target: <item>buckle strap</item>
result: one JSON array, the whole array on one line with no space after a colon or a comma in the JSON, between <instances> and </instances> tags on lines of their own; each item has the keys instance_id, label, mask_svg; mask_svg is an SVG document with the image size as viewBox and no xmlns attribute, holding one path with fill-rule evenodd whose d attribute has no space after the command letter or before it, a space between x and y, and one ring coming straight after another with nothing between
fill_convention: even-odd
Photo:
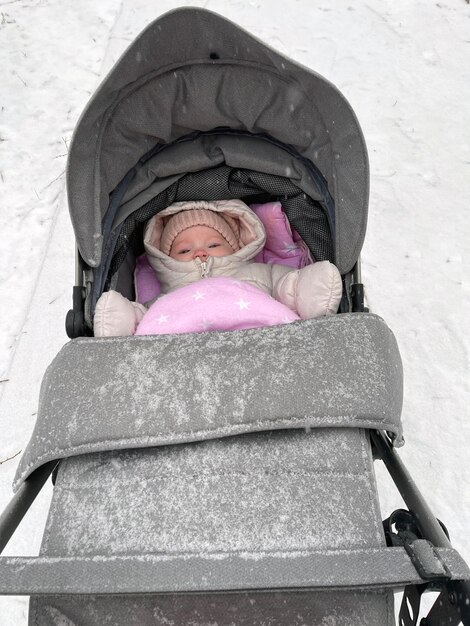
<instances>
[{"instance_id":1,"label":"buckle strap","mask_svg":"<svg viewBox=\"0 0 470 626\"><path fill-rule=\"evenodd\" d=\"M404 547L419 575L425 580L432 580L452 577L442 558L432 544L428 541L424 539L417 539L409 543L405 543Z\"/></svg>"}]
</instances>

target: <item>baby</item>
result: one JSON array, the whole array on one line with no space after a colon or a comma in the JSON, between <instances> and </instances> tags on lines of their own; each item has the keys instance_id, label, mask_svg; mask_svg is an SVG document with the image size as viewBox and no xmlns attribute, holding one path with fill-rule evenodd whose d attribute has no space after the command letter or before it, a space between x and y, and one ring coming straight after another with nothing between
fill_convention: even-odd
<instances>
[{"instance_id":1,"label":"baby","mask_svg":"<svg viewBox=\"0 0 470 626\"><path fill-rule=\"evenodd\" d=\"M336 313L342 295L342 284L341 277L336 267L327 261L318 262L298 270L284 265L256 263L252 260L264 246L266 237L263 224L251 209L240 200L198 201L176 203L157 214L147 224L144 236L144 245L149 262L155 272L161 287L161 295L169 294L202 279L213 277L228 277L252 285L284 305L303 319L308 319ZM94 320L94 336L132 335L148 309L158 298L143 305L128 300L114 290L103 294L97 303Z\"/></svg>"}]
</instances>

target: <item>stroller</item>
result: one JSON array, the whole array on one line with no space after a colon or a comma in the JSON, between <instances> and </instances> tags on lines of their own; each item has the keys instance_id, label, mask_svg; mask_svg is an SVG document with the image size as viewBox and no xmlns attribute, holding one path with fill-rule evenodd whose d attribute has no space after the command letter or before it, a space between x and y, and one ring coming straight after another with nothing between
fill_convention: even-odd
<instances>
[{"instance_id":1,"label":"stroller","mask_svg":"<svg viewBox=\"0 0 470 626\"><path fill-rule=\"evenodd\" d=\"M369 175L366 148L356 117L343 96L324 78L285 58L222 17L202 9L186 8L169 12L151 24L128 49L94 95L77 126L69 156L67 179L70 209L78 246L76 284L66 324L70 341L50 364L42 384L37 424L17 471L16 494L0 519L0 551L4 548L40 489L52 473L54 493L39 557L0 557L0 594L30 594L30 624L100 624L206 626L395 625L393 589L404 589L399 625L470 624L470 570L450 544L444 526L433 516L394 449L401 444L402 367L396 341L383 320L365 309L359 259L366 226ZM343 296L337 316L244 331L131 337L93 338L93 316L98 297L111 288L135 300L135 268L142 249L143 227L152 216L176 201L235 199L254 204L277 200L316 261L334 261L343 278ZM408 506L381 520L373 461L382 459ZM424 621L419 622L421 596L426 590L439 592Z\"/></svg>"}]
</instances>

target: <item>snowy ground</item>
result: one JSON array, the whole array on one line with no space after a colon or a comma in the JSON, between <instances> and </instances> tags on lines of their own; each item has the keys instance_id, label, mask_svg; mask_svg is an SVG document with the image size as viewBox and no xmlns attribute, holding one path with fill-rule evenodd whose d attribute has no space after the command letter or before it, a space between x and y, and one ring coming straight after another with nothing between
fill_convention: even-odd
<instances>
[{"instance_id":1,"label":"snowy ground","mask_svg":"<svg viewBox=\"0 0 470 626\"><path fill-rule=\"evenodd\" d=\"M209 0L191 3L222 13L282 52L325 75L343 91L359 117L369 149L371 168L371 203L368 232L363 253L363 276L371 309L386 319L399 341L405 372L404 426L407 446L400 453L435 513L446 522L455 545L470 562L470 469L468 457L470 438L469 336L466 321L469 302L468 261L465 255L470 252L470 228L467 216L470 202L470 6L466 0L355 0L298 0L287 5L279 0ZM40 382L45 368L65 342L64 317L70 305L74 271L74 239L66 208L64 173L67 150L75 123L90 95L124 49L147 23L167 10L188 2L131 0L0 0L0 74L2 89L0 107L0 225L2 236L0 255L0 511L8 502L19 452L24 449L34 424ZM49 486L23 524L21 537L13 540L6 550L7 554L27 554L38 549L49 498ZM27 622L26 598L0 598L0 626L19 626ZM384 514L401 503L388 479L379 468Z\"/></svg>"}]
</instances>

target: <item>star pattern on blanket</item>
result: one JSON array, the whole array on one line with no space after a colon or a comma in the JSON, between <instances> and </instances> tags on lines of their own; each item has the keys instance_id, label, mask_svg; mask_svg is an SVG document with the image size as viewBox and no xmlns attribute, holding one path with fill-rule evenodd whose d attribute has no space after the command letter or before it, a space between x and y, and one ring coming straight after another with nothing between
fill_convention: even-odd
<instances>
[{"instance_id":1,"label":"star pattern on blanket","mask_svg":"<svg viewBox=\"0 0 470 626\"><path fill-rule=\"evenodd\" d=\"M141 335L236 330L241 330L288 323L298 318L298 316L261 289L246 281L239 281L222 277L213 277L206 280L203 285L191 284L167 294L156 301L144 316L135 333Z\"/></svg>"},{"instance_id":2,"label":"star pattern on blanket","mask_svg":"<svg viewBox=\"0 0 470 626\"><path fill-rule=\"evenodd\" d=\"M237 305L238 305L240 310L245 310L249 308L250 304L251 303L242 299L244 298L240 298L240 300L234 303Z\"/></svg>"},{"instance_id":3,"label":"star pattern on blanket","mask_svg":"<svg viewBox=\"0 0 470 626\"><path fill-rule=\"evenodd\" d=\"M205 318L203 318L200 324L200 328L204 331L209 331L214 326L214 322Z\"/></svg>"}]
</instances>

